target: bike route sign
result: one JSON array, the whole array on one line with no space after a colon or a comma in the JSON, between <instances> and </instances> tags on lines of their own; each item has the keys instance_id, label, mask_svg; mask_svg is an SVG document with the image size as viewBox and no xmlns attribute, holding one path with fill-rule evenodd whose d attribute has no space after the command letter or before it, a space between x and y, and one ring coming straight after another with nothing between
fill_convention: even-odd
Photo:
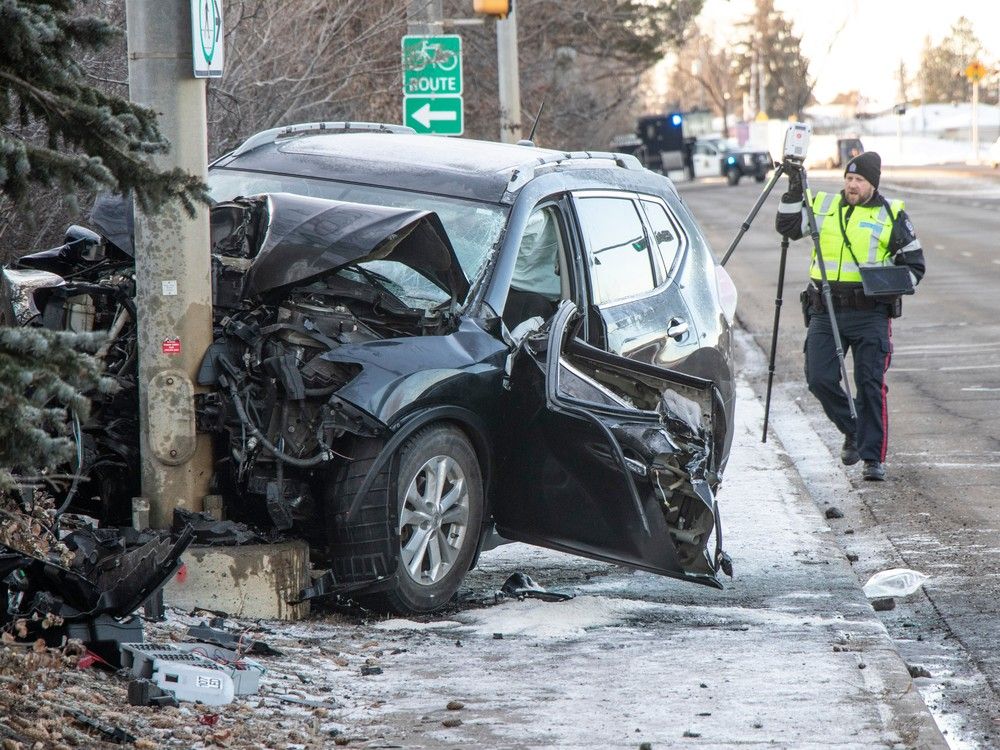
<instances>
[{"instance_id":1,"label":"bike route sign","mask_svg":"<svg viewBox=\"0 0 1000 750\"><path fill-rule=\"evenodd\" d=\"M403 78L403 123L421 133L430 133L446 135L461 135L464 129L462 90L463 86L462 75L461 38L456 35L439 35L433 36L409 35L403 37L401 43Z\"/></svg>"},{"instance_id":2,"label":"bike route sign","mask_svg":"<svg viewBox=\"0 0 1000 750\"><path fill-rule=\"evenodd\" d=\"M221 0L191 0L192 34L192 48L195 78L216 78L222 76L224 67L223 20Z\"/></svg>"}]
</instances>

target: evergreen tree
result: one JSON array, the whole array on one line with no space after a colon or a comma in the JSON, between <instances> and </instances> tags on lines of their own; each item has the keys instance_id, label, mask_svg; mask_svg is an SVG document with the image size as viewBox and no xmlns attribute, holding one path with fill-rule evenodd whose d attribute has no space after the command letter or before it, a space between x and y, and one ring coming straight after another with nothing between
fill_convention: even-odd
<instances>
[{"instance_id":1,"label":"evergreen tree","mask_svg":"<svg viewBox=\"0 0 1000 750\"><path fill-rule=\"evenodd\" d=\"M62 464L70 465L77 443L70 433L71 414L82 422L89 415L89 402L83 394L96 389L104 390L113 387L112 381L100 377L100 362L88 353L96 350L103 337L35 328L15 328L1 327L0 332L0 492L12 489L16 485L15 476L35 484Z\"/></svg>"},{"instance_id":2,"label":"evergreen tree","mask_svg":"<svg viewBox=\"0 0 1000 750\"><path fill-rule=\"evenodd\" d=\"M764 85L766 113L769 117L781 118L799 116L812 99L813 80L808 76L808 61L803 55L800 47L801 39L793 33L791 22L775 9L773 0L756 0L756 7L752 15L741 24L745 41L739 43L736 68L740 71L739 81L742 92L749 94L754 108L760 103L759 86Z\"/></svg>"},{"instance_id":3,"label":"evergreen tree","mask_svg":"<svg viewBox=\"0 0 1000 750\"><path fill-rule=\"evenodd\" d=\"M0 4L0 146L0 190L17 203L26 204L34 184L58 185L70 198L76 190L108 189L118 192L132 192L143 210L152 210L170 199L178 199L191 212L194 201L206 199L205 187L199 179L178 169L160 173L144 160L146 155L167 150L169 145L158 130L154 111L92 86L78 61L83 52L99 49L120 33L100 18L74 13L74 0L3 0ZM42 131L41 139L31 137L37 129Z\"/></svg>"},{"instance_id":4,"label":"evergreen tree","mask_svg":"<svg viewBox=\"0 0 1000 750\"><path fill-rule=\"evenodd\" d=\"M78 58L107 44L118 32L102 19L79 13L73 0L1 0L0 11L0 193L26 210L37 185L56 186L72 201L75 191L103 189L132 194L145 211L152 211L169 200L178 200L191 212L195 201L207 200L207 190L201 180L180 170L158 172L145 160L148 154L165 151L169 146L158 129L154 112L90 85ZM12 489L18 481L42 484L56 470L72 470L77 443L71 434L73 417L84 420L90 407L84 393L111 386L100 377L100 363L91 354L100 343L96 336L29 328L0 328L0 493Z\"/></svg>"},{"instance_id":5,"label":"evergreen tree","mask_svg":"<svg viewBox=\"0 0 1000 750\"><path fill-rule=\"evenodd\" d=\"M982 54L982 45L975 33L971 22L966 17L960 17L940 44L936 46L931 44L930 37L925 40L918 77L920 82L922 103L938 103L967 102L971 100L971 84L964 74L965 68ZM981 91L985 99L991 92Z\"/></svg>"}]
</instances>

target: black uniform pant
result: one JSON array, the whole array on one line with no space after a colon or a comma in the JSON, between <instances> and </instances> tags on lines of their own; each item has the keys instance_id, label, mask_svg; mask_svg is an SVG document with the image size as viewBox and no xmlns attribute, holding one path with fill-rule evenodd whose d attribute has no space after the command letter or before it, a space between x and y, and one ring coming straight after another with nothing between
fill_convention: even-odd
<instances>
[{"instance_id":1,"label":"black uniform pant","mask_svg":"<svg viewBox=\"0 0 1000 750\"><path fill-rule=\"evenodd\" d=\"M811 310L805 348L805 371L808 388L819 401L828 417L843 434L854 436L862 460L885 461L888 440L888 418L886 374L891 360L891 321L885 310L851 310L837 310L836 319L843 350L852 354L854 365L854 389L857 423L851 418L847 396L841 384L841 374L828 313Z\"/></svg>"}]
</instances>

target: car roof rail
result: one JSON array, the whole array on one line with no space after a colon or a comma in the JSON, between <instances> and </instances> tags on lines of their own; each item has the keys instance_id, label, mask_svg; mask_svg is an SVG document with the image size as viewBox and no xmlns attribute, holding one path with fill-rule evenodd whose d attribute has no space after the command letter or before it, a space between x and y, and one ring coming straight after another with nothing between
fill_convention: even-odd
<instances>
[{"instance_id":1,"label":"car roof rail","mask_svg":"<svg viewBox=\"0 0 1000 750\"><path fill-rule=\"evenodd\" d=\"M277 127L254 134L248 138L227 156L232 157L239 156L255 149L275 142L280 138L311 133L350 132L378 132L408 134L416 134L415 129L405 126L392 124L365 122L332 121L324 122L303 123Z\"/></svg>"},{"instance_id":2,"label":"car roof rail","mask_svg":"<svg viewBox=\"0 0 1000 750\"><path fill-rule=\"evenodd\" d=\"M548 167L554 167L568 163L592 160L600 160L611 161L618 167L629 170L644 170L643 164L634 156L626 153L600 151L578 151L574 152L566 152L538 157L520 168L514 170L509 181L508 190L518 190L528 179L522 179L522 174L529 179L536 173Z\"/></svg>"}]
</instances>

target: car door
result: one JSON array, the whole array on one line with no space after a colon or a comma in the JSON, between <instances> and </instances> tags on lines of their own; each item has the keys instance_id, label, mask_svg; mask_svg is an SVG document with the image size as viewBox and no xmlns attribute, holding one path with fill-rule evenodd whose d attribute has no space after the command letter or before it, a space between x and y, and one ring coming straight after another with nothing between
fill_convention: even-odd
<instances>
[{"instance_id":1,"label":"car door","mask_svg":"<svg viewBox=\"0 0 1000 750\"><path fill-rule=\"evenodd\" d=\"M547 328L525 339L511 369L505 430L509 444L498 471L493 512L499 534L509 538L719 587L715 573L722 549L709 549L711 537L721 544L715 502L706 479L712 467L712 430L719 403L711 382L608 354L575 338L581 322L573 302L563 300Z\"/></svg>"},{"instance_id":2,"label":"car door","mask_svg":"<svg viewBox=\"0 0 1000 750\"><path fill-rule=\"evenodd\" d=\"M719 176L720 172L719 154L716 148L710 144L704 143L696 144L694 158L695 177Z\"/></svg>"},{"instance_id":3,"label":"car door","mask_svg":"<svg viewBox=\"0 0 1000 750\"><path fill-rule=\"evenodd\" d=\"M661 198L613 191L575 192L571 197L579 231L579 246L587 284L589 342L611 353L669 368L683 368L684 360L699 347L699 335L676 277L685 257L687 239L679 222L671 216Z\"/></svg>"}]
</instances>

